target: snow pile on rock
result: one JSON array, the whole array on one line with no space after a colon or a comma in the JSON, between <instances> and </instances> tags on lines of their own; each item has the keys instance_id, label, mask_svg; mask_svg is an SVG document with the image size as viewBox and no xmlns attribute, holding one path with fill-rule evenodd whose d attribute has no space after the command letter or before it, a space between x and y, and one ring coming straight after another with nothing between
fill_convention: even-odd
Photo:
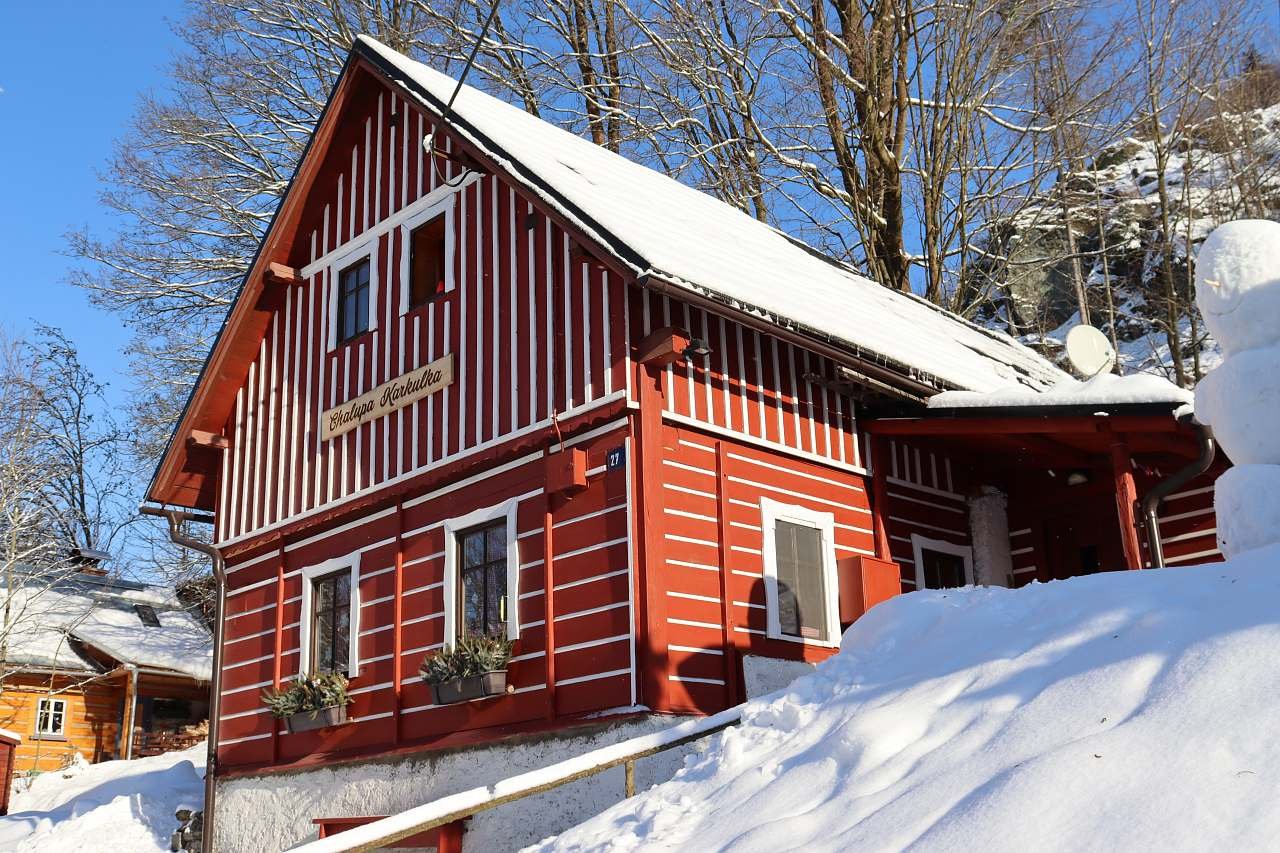
<instances>
[{"instance_id":1,"label":"snow pile on rock","mask_svg":"<svg viewBox=\"0 0 1280 853\"><path fill-rule=\"evenodd\" d=\"M61 771L50 771L37 775L26 790L16 790L11 800L8 816L0 817L0 850L17 852L26 851L168 851L170 835L179 827L174 814L178 808L202 808L206 746L203 742L189 749L131 761L111 761L90 765L82 760Z\"/></svg>"},{"instance_id":2,"label":"snow pile on rock","mask_svg":"<svg viewBox=\"0 0 1280 853\"><path fill-rule=\"evenodd\" d=\"M1280 730L1280 629L1274 608L1280 594L1279 546L1253 551L1229 563L1184 569L1104 574L1016 589L976 588L911 593L875 607L846 632L841 653L783 691L747 704L742 724L725 732L674 778L541 845L540 850L733 850L737 851L954 850L1009 851L1271 849L1280 833L1275 793L1280 787L1280 741L1267 733Z\"/></svg>"},{"instance_id":3,"label":"snow pile on rock","mask_svg":"<svg viewBox=\"0 0 1280 853\"><path fill-rule=\"evenodd\" d=\"M1196 298L1205 322L1222 347L1225 360L1202 379L1195 390L1197 418L1211 426L1218 441L1235 466L1217 479L1215 497L1219 548L1227 558L1280 540L1280 293L1280 224L1264 220L1244 220L1223 224L1205 240L1197 261Z\"/></svg>"}]
</instances>

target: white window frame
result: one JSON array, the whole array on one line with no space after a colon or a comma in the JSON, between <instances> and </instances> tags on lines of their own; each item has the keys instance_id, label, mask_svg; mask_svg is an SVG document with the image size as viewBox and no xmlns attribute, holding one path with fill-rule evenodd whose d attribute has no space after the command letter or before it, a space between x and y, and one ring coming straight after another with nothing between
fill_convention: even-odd
<instances>
[{"instance_id":1,"label":"white window frame","mask_svg":"<svg viewBox=\"0 0 1280 853\"><path fill-rule=\"evenodd\" d=\"M915 566L916 590L926 590L923 561L923 550L930 550L962 557L965 571L966 585L971 586L975 585L972 547L957 544L949 541L931 538L912 533L911 538Z\"/></svg>"},{"instance_id":2,"label":"white window frame","mask_svg":"<svg viewBox=\"0 0 1280 853\"><path fill-rule=\"evenodd\" d=\"M839 647L841 636L838 614L838 595L839 591L834 539L835 527L834 513L815 511L803 506L788 504L762 497L760 501L763 537L762 547L766 603L767 634L769 638L828 648ZM776 547L776 524L780 520L817 529L822 537L822 581L826 606L825 623L826 639L798 637L783 633L780 624L777 556Z\"/></svg>"},{"instance_id":3,"label":"white window frame","mask_svg":"<svg viewBox=\"0 0 1280 853\"><path fill-rule=\"evenodd\" d=\"M44 696L38 698L36 712L35 733L38 737L49 738L66 738L67 714L68 701L62 698ZM40 724L41 714L41 706L49 702L50 708L48 719L52 723L55 714L60 714L61 726L59 730L46 730L41 728Z\"/></svg>"},{"instance_id":4,"label":"white window frame","mask_svg":"<svg viewBox=\"0 0 1280 853\"><path fill-rule=\"evenodd\" d=\"M375 331L378 327L378 319L379 269L376 249L380 238L376 236L361 242L328 263L325 271L329 306L327 321L327 351L332 353L341 343L338 339L338 325L340 284L339 277L342 271L367 258L370 266L369 304L369 327L367 331Z\"/></svg>"},{"instance_id":5,"label":"white window frame","mask_svg":"<svg viewBox=\"0 0 1280 853\"><path fill-rule=\"evenodd\" d=\"M446 646L454 646L459 636L457 607L461 566L457 546L458 534L475 527L501 519L506 520L507 596L507 639L514 641L519 638L519 583L520 561L516 525L519 500L514 498L503 503L479 509L467 514L444 521L445 547L443 588L444 596L444 622L443 641Z\"/></svg>"},{"instance_id":6,"label":"white window frame","mask_svg":"<svg viewBox=\"0 0 1280 853\"><path fill-rule=\"evenodd\" d=\"M445 218L445 294L452 292L456 286L454 274L455 246L454 231L457 193L453 193L407 218L400 226L401 237L400 244L402 248L400 262L400 294L398 315L402 316L414 309L409 306L410 293L411 249L410 240L413 230L443 214Z\"/></svg>"},{"instance_id":7,"label":"white window frame","mask_svg":"<svg viewBox=\"0 0 1280 853\"><path fill-rule=\"evenodd\" d=\"M354 678L360 673L359 647L360 625L360 607L359 576L361 552L356 551L347 555L331 559L302 569L302 589L300 635L300 651L298 673L301 678L311 674L312 665L311 656L313 613L313 596L314 580L350 567L350 599L349 644L347 678Z\"/></svg>"}]
</instances>

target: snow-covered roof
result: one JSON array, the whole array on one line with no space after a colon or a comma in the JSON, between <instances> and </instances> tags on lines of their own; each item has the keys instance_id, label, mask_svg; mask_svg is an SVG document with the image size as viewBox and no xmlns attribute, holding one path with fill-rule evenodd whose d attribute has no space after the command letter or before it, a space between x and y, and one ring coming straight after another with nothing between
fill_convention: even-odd
<instances>
[{"instance_id":1,"label":"snow-covered roof","mask_svg":"<svg viewBox=\"0 0 1280 853\"><path fill-rule=\"evenodd\" d=\"M1039 392L1005 389L987 392L949 391L930 397L928 407L932 410L982 408L987 409L1097 406L1101 409L1123 405L1168 404L1172 407L1190 405L1195 397L1192 392L1177 386L1162 377L1149 374L1133 374L1119 376L1109 373L1102 373L1086 381L1067 377L1046 391Z\"/></svg>"},{"instance_id":2,"label":"snow-covered roof","mask_svg":"<svg viewBox=\"0 0 1280 853\"><path fill-rule=\"evenodd\" d=\"M974 325L917 297L883 287L729 205L572 134L478 90L463 85L448 119L454 131L476 146L529 191L557 209L578 229L607 247L634 272L843 346L870 360L893 365L935 385L985 391L1005 388L1047 389L1065 375L1038 354L1009 337ZM427 109L438 115L456 87L455 80L362 35L355 48L416 95Z\"/></svg>"},{"instance_id":3,"label":"snow-covered roof","mask_svg":"<svg viewBox=\"0 0 1280 853\"><path fill-rule=\"evenodd\" d=\"M179 603L170 589L131 583L115 583L99 578L73 576L50 579L37 574L25 577L21 586L16 584L8 601L12 626L7 637L6 664L55 669L71 672L97 672L103 668L87 651L86 646L119 662L145 667L168 670L204 681L210 680L212 668L212 639L206 626ZM153 607L159 626L147 626L134 605Z\"/></svg>"}]
</instances>

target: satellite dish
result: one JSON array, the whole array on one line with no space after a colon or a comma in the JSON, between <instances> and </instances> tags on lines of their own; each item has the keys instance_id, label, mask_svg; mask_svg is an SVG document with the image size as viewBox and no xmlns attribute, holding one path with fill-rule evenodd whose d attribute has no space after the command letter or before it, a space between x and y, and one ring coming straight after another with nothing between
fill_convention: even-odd
<instances>
[{"instance_id":1,"label":"satellite dish","mask_svg":"<svg viewBox=\"0 0 1280 853\"><path fill-rule=\"evenodd\" d=\"M1066 356L1072 367L1083 377L1088 379L1110 370L1116 360L1116 353L1110 342L1102 332L1093 326L1081 324L1071 329L1066 336L1065 343Z\"/></svg>"}]
</instances>

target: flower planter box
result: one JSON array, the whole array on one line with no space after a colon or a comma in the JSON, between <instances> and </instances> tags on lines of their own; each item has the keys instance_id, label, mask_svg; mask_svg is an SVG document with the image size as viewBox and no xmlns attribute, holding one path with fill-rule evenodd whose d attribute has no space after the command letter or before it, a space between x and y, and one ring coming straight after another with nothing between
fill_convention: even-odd
<instances>
[{"instance_id":1,"label":"flower planter box","mask_svg":"<svg viewBox=\"0 0 1280 853\"><path fill-rule=\"evenodd\" d=\"M296 713L285 718L287 728L290 733L295 733L316 730L341 725L347 723L347 709L345 705L341 705L312 711L307 711Z\"/></svg>"},{"instance_id":2,"label":"flower planter box","mask_svg":"<svg viewBox=\"0 0 1280 853\"><path fill-rule=\"evenodd\" d=\"M485 673L480 675L454 679L430 685L432 691L434 705L445 705L504 694L508 691L506 670Z\"/></svg>"}]
</instances>

